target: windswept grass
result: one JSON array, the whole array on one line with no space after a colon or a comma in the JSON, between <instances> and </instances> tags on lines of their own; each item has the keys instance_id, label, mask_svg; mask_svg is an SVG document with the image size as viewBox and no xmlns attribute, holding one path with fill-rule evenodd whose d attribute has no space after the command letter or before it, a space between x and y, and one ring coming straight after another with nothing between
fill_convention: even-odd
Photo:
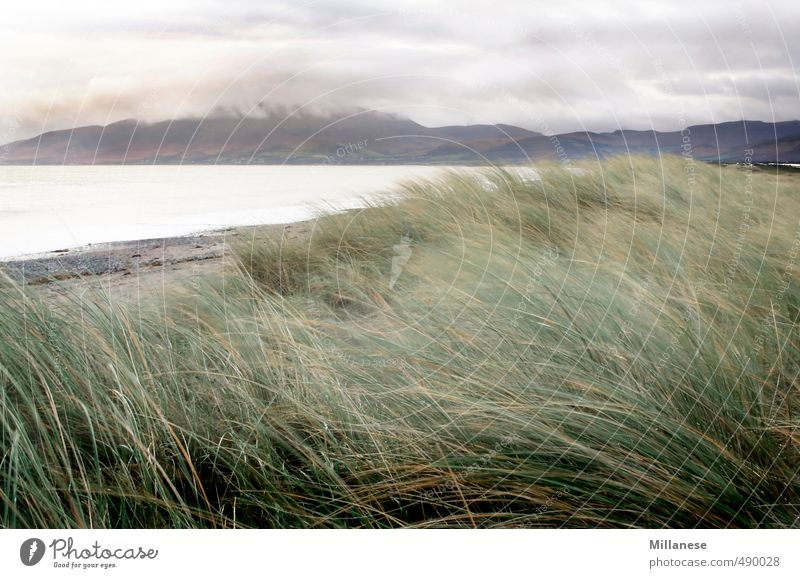
<instances>
[{"instance_id":1,"label":"windswept grass","mask_svg":"<svg viewBox=\"0 0 800 578\"><path fill-rule=\"evenodd\" d=\"M234 247L240 265L220 279L206 279L138 307L74 295L56 303L7 280L0 285L0 510L6 527L393 527L397 526L688 527L797 527L800 514L800 351L797 344L800 309L800 182L796 175L750 172L745 168L695 165L682 159L618 159L572 171L555 166L540 167L541 181L530 181L498 170L482 179L456 173L438 182L410 184L403 199L391 205L320 218L309 233L292 239L256 234ZM390 289L393 257L397 276Z\"/></svg>"}]
</instances>

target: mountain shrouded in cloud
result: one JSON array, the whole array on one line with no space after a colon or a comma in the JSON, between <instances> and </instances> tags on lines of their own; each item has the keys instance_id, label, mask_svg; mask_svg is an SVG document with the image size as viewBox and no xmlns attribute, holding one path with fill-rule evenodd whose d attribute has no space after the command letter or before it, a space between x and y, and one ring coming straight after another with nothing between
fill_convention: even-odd
<instances>
[{"instance_id":1,"label":"mountain shrouded in cloud","mask_svg":"<svg viewBox=\"0 0 800 578\"><path fill-rule=\"evenodd\" d=\"M770 162L800 162L800 121L766 123L753 121L691 126L681 131L666 132L629 130L600 133L584 131L560 134L544 134L509 125L470 125L427 127L407 118L381 112L364 110L346 115L317 115L306 113L264 114L246 117L217 114L208 117L149 123L127 120L104 126L90 126L51 132L5 145L2 162L18 164L348 164L423 163L459 164L464 163L517 163L547 159L564 162L622 154L684 154L698 160L733 162L748 160Z\"/></svg>"},{"instance_id":2,"label":"mountain shrouded in cloud","mask_svg":"<svg viewBox=\"0 0 800 578\"><path fill-rule=\"evenodd\" d=\"M796 119L800 94L794 63L800 59L799 14L790 0L734 4L717 0L680 6L665 2L617 2L601 6L588 0L554 2L509 1L497 6L471 0L459 2L324 0L302 4L248 0L161 1L143 0L110 10L98 0L66 3L51 1L6 5L0 28L0 61L3 89L0 93L0 143L23 139L45 132L89 125L106 125L132 117L146 122L236 114L251 117L259 110L299 109L318 116L341 115L364 108L397 113L426 126L505 123L544 133L631 129L673 131L691 125L750 119L772 122Z\"/></svg>"}]
</instances>

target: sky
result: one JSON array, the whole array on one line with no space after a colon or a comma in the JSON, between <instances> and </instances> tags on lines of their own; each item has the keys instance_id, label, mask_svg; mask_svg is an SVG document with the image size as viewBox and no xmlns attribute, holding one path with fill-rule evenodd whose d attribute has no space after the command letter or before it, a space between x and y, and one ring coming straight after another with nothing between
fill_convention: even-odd
<instances>
[{"instance_id":1,"label":"sky","mask_svg":"<svg viewBox=\"0 0 800 578\"><path fill-rule=\"evenodd\" d=\"M257 115L274 111L329 115L366 108L403 115L429 126L505 122L548 133L581 130L605 131L623 128L676 130L692 124L747 119L768 121L800 119L800 85L794 63L800 64L800 11L795 0L737 1L624 1L554 0L452 1L320 0L300 2L242 0L34 0L2 4L0 13L0 143L28 137L46 131L134 118L144 121L226 114Z\"/></svg>"}]
</instances>

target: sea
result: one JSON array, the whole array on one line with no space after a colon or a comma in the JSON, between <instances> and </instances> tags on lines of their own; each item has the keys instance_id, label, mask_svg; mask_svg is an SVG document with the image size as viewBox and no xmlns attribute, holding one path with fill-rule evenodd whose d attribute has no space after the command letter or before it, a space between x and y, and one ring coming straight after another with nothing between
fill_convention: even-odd
<instances>
[{"instance_id":1,"label":"sea","mask_svg":"<svg viewBox=\"0 0 800 578\"><path fill-rule=\"evenodd\" d=\"M240 226L301 221L323 213L339 211L381 202L396 196L404 182L435 179L456 167L428 166L201 166L195 165L161 166L0 166L0 259L6 260L105 242L163 238Z\"/></svg>"}]
</instances>

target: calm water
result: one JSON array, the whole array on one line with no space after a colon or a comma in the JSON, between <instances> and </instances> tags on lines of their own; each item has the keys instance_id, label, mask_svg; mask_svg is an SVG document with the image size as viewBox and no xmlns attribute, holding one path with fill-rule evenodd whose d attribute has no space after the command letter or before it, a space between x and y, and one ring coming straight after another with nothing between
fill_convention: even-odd
<instances>
[{"instance_id":1,"label":"calm water","mask_svg":"<svg viewBox=\"0 0 800 578\"><path fill-rule=\"evenodd\" d=\"M365 198L374 199L389 193L405 180L434 177L442 173L444 167L406 166L110 166L27 167L0 166L0 259L101 242L166 237L236 225L290 222L313 216L320 209L336 210L362 205Z\"/></svg>"}]
</instances>

